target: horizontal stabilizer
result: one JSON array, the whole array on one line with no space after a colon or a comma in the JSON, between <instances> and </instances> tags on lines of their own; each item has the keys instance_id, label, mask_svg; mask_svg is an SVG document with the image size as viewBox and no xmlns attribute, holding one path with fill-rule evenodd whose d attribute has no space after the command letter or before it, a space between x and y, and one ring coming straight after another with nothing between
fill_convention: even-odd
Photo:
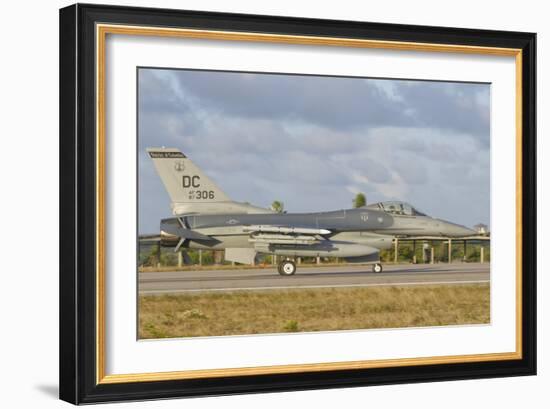
<instances>
[{"instance_id":1,"label":"horizontal stabilizer","mask_svg":"<svg viewBox=\"0 0 550 409\"><path fill-rule=\"evenodd\" d=\"M139 242L142 243L157 243L161 241L161 236L157 234L155 235L140 235L139 238Z\"/></svg>"},{"instance_id":2,"label":"horizontal stabilizer","mask_svg":"<svg viewBox=\"0 0 550 409\"><path fill-rule=\"evenodd\" d=\"M216 241L212 237L199 233L190 229L185 228L181 226L177 219L166 219L161 222L161 232L167 233L181 238L198 241Z\"/></svg>"}]
</instances>

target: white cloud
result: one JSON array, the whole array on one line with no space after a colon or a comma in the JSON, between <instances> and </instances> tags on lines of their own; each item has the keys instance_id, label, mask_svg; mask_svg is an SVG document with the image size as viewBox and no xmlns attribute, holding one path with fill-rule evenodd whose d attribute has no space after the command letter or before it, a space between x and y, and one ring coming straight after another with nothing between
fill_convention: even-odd
<instances>
[{"instance_id":1,"label":"white cloud","mask_svg":"<svg viewBox=\"0 0 550 409\"><path fill-rule=\"evenodd\" d=\"M489 154L488 131L484 134L483 116L488 122L489 86L403 81L363 80L341 88L342 78L324 79L324 87L316 87L314 79L308 79L301 95L302 77L287 79L277 76L234 74L230 84L226 72L222 81L206 74L148 70L140 73L140 149L155 145L174 146L181 149L234 199L267 206L275 199L283 200L288 211L316 211L350 207L353 196L360 191L366 193L369 202L396 199L408 201L429 213L467 225L489 221ZM158 219L169 214L167 196L149 160L140 155L140 225L143 233L158 230ZM352 127L345 125L348 120L354 122ZM464 120L472 124L461 125Z\"/></svg>"}]
</instances>

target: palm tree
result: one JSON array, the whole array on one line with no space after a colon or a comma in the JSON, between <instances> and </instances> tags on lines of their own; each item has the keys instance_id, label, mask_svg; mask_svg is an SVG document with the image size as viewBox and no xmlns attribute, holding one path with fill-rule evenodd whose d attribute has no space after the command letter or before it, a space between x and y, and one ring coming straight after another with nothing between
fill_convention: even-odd
<instances>
[{"instance_id":1,"label":"palm tree","mask_svg":"<svg viewBox=\"0 0 550 409\"><path fill-rule=\"evenodd\" d=\"M366 198L365 194L360 192L361 193L357 193L354 199L352 200L354 209L355 208L358 208L362 207L366 205Z\"/></svg>"},{"instance_id":2,"label":"palm tree","mask_svg":"<svg viewBox=\"0 0 550 409\"><path fill-rule=\"evenodd\" d=\"M284 209L284 203L281 201L276 200L272 202L271 209L276 212L279 213L283 213Z\"/></svg>"}]
</instances>

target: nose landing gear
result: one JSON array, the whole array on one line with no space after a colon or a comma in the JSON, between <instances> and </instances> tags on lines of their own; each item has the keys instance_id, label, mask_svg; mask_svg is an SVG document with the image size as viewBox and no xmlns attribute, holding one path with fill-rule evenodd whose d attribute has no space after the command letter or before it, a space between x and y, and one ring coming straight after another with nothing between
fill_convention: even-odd
<instances>
[{"instance_id":1,"label":"nose landing gear","mask_svg":"<svg viewBox=\"0 0 550 409\"><path fill-rule=\"evenodd\" d=\"M278 264L278 271L280 275L285 276L290 276L295 274L296 270L296 265L294 261L290 260L284 260Z\"/></svg>"},{"instance_id":2,"label":"nose landing gear","mask_svg":"<svg viewBox=\"0 0 550 409\"><path fill-rule=\"evenodd\" d=\"M372 266L372 270L374 273L378 273L382 272L383 269L381 264L379 263L377 263Z\"/></svg>"}]
</instances>

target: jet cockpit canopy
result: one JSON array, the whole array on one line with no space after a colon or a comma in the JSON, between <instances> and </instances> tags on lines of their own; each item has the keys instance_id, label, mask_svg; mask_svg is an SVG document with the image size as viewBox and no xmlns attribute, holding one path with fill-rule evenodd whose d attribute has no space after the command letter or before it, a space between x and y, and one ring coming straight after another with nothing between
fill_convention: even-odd
<instances>
[{"instance_id":1,"label":"jet cockpit canopy","mask_svg":"<svg viewBox=\"0 0 550 409\"><path fill-rule=\"evenodd\" d=\"M367 208L375 210L379 210L387 213L395 215L414 216L425 216L427 215L419 211L409 204L405 202L397 201L388 201L386 202L381 202L368 205Z\"/></svg>"}]
</instances>

